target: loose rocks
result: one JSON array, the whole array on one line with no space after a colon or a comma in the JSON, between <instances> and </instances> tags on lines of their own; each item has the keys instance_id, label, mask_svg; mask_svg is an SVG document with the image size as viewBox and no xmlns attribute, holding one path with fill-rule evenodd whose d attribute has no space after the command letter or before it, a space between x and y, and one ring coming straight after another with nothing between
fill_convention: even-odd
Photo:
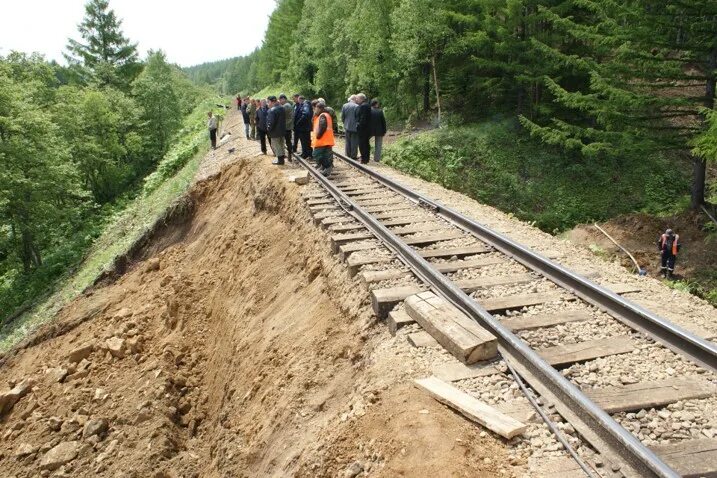
<instances>
[{"instance_id":1,"label":"loose rocks","mask_svg":"<svg viewBox=\"0 0 717 478\"><path fill-rule=\"evenodd\" d=\"M77 441L62 442L48 451L43 457L40 464L40 468L44 470L55 470L61 466L70 462L76 458L80 449L80 443Z\"/></svg>"}]
</instances>

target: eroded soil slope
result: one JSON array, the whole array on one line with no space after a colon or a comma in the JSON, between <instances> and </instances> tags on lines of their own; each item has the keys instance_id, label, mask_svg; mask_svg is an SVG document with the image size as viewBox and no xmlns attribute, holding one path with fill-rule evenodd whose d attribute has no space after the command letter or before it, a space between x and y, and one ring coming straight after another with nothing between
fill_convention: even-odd
<instances>
[{"instance_id":1,"label":"eroded soil slope","mask_svg":"<svg viewBox=\"0 0 717 478\"><path fill-rule=\"evenodd\" d=\"M263 157L249 156L193 188L187 202L189 213L163 228L121 277L84 295L65 309L55 321L2 359L0 389L17 386L0 406L0 476L51 476L164 477L326 476L498 476L498 463L506 463L501 443L417 391L404 376L412 374L412 365L377 346L390 336L371 316L366 293L330 254L325 235L313 226L295 185L290 183Z\"/></svg>"}]
</instances>

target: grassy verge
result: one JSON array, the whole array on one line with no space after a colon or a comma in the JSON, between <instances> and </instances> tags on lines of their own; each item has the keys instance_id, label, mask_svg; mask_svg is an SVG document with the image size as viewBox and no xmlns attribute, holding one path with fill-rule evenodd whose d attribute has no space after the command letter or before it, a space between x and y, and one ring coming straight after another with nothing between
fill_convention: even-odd
<instances>
[{"instance_id":1,"label":"grassy verge","mask_svg":"<svg viewBox=\"0 0 717 478\"><path fill-rule=\"evenodd\" d=\"M95 281L99 276L113 264L115 258L125 253L136 240L161 217L172 204L187 191L209 146L206 132L205 115L216 101L206 101L197 107L194 112L185 119L183 128L169 151L152 174L146 177L141 193L106 221L103 231L87 251L81 263L65 273L50 286L51 290L28 311L0 329L0 352L5 351L24 338L30 331L49 320L66 304L72 300ZM224 111L215 111L220 115Z\"/></svg>"},{"instance_id":2,"label":"grassy verge","mask_svg":"<svg viewBox=\"0 0 717 478\"><path fill-rule=\"evenodd\" d=\"M667 213L676 206L675 198L680 198L683 192L688 190L688 178L678 172L668 160L660 157L590 160L565 154L531 139L515 123L503 121L435 130L399 140L388 147L385 154L386 162L400 170L462 193L530 222L548 232L555 233L568 229L578 224L605 219L637 210L653 213Z\"/></svg>"}]
</instances>

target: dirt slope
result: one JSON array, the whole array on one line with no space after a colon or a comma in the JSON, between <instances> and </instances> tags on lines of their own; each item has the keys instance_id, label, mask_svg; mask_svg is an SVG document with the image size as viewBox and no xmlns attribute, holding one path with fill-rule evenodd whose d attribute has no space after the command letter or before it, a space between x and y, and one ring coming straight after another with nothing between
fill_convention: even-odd
<instances>
[{"instance_id":1,"label":"dirt slope","mask_svg":"<svg viewBox=\"0 0 717 478\"><path fill-rule=\"evenodd\" d=\"M421 367L381 346L391 339L384 326L371 317L366 292L348 277L343 266L330 255L325 234L313 226L295 185L286 183L280 172L236 142L240 161L194 187L186 203L188 213L161 229L123 276L84 295L67 307L55 321L1 360L0 389L15 386L19 400L8 413L10 395L0 395L0 475L10 477L52 476L147 477L370 476L495 476L512 476L500 441L434 402L409 384Z\"/></svg>"}]
</instances>

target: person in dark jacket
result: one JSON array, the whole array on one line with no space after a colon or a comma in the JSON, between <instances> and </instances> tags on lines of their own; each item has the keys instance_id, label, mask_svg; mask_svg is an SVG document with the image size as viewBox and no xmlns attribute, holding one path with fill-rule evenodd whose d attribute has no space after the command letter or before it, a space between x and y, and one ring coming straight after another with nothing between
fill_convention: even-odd
<instances>
[{"instance_id":1,"label":"person in dark jacket","mask_svg":"<svg viewBox=\"0 0 717 478\"><path fill-rule=\"evenodd\" d=\"M248 98L248 102L247 111L249 115L251 133L250 131L250 137L253 141L257 139L256 128L256 114L257 110L260 105L257 105L258 101L250 98Z\"/></svg>"},{"instance_id":2,"label":"person in dark jacket","mask_svg":"<svg viewBox=\"0 0 717 478\"><path fill-rule=\"evenodd\" d=\"M362 164L367 164L370 159L370 148L371 126L371 107L366 97L362 92L356 96L358 105L357 118L357 130L359 141L358 147L359 146L361 161Z\"/></svg>"},{"instance_id":3,"label":"person in dark jacket","mask_svg":"<svg viewBox=\"0 0 717 478\"><path fill-rule=\"evenodd\" d=\"M266 132L270 139L270 143L276 157L272 164L277 165L285 165L285 150L284 146L286 129L285 111L283 107L278 101L275 95L267 98L269 106L266 123Z\"/></svg>"},{"instance_id":4,"label":"person in dark jacket","mask_svg":"<svg viewBox=\"0 0 717 478\"><path fill-rule=\"evenodd\" d=\"M345 155L353 159L357 159L357 154L359 142L357 130L357 112L358 106L356 100L356 95L351 95L343 106L341 112L345 135Z\"/></svg>"},{"instance_id":5,"label":"person in dark jacket","mask_svg":"<svg viewBox=\"0 0 717 478\"><path fill-rule=\"evenodd\" d=\"M373 99L371 102L371 109L370 134L374 139L375 143L374 154L374 160L380 163L382 150L382 141L387 131L386 122L384 114L377 99Z\"/></svg>"},{"instance_id":6,"label":"person in dark jacket","mask_svg":"<svg viewBox=\"0 0 717 478\"><path fill-rule=\"evenodd\" d=\"M265 100L261 100L260 105L256 112L256 127L261 146L261 150L263 154L267 154L266 140L267 132L267 120L268 108L267 104Z\"/></svg>"},{"instance_id":7,"label":"person in dark jacket","mask_svg":"<svg viewBox=\"0 0 717 478\"><path fill-rule=\"evenodd\" d=\"M284 109L285 117L285 125L286 130L285 134L286 148L286 152L290 162L293 160L291 155L294 150L292 148L292 134L294 123L294 107L288 100L286 94L280 94L279 98L279 102Z\"/></svg>"},{"instance_id":8,"label":"person in dark jacket","mask_svg":"<svg viewBox=\"0 0 717 478\"><path fill-rule=\"evenodd\" d=\"M249 101L248 97L241 101L240 111L241 111L245 129L246 138L250 140L250 126L251 120L250 122L249 105Z\"/></svg>"},{"instance_id":9,"label":"person in dark jacket","mask_svg":"<svg viewBox=\"0 0 717 478\"><path fill-rule=\"evenodd\" d=\"M294 133L301 145L301 157L307 159L312 156L311 141L311 133L313 113L309 102L307 102L303 96L299 96L294 115Z\"/></svg>"},{"instance_id":10,"label":"person in dark jacket","mask_svg":"<svg viewBox=\"0 0 717 478\"><path fill-rule=\"evenodd\" d=\"M672 229L668 228L657 240L657 246L661 253L661 272L664 278L673 278L676 259L681 245L679 241L679 235L675 234Z\"/></svg>"}]
</instances>

